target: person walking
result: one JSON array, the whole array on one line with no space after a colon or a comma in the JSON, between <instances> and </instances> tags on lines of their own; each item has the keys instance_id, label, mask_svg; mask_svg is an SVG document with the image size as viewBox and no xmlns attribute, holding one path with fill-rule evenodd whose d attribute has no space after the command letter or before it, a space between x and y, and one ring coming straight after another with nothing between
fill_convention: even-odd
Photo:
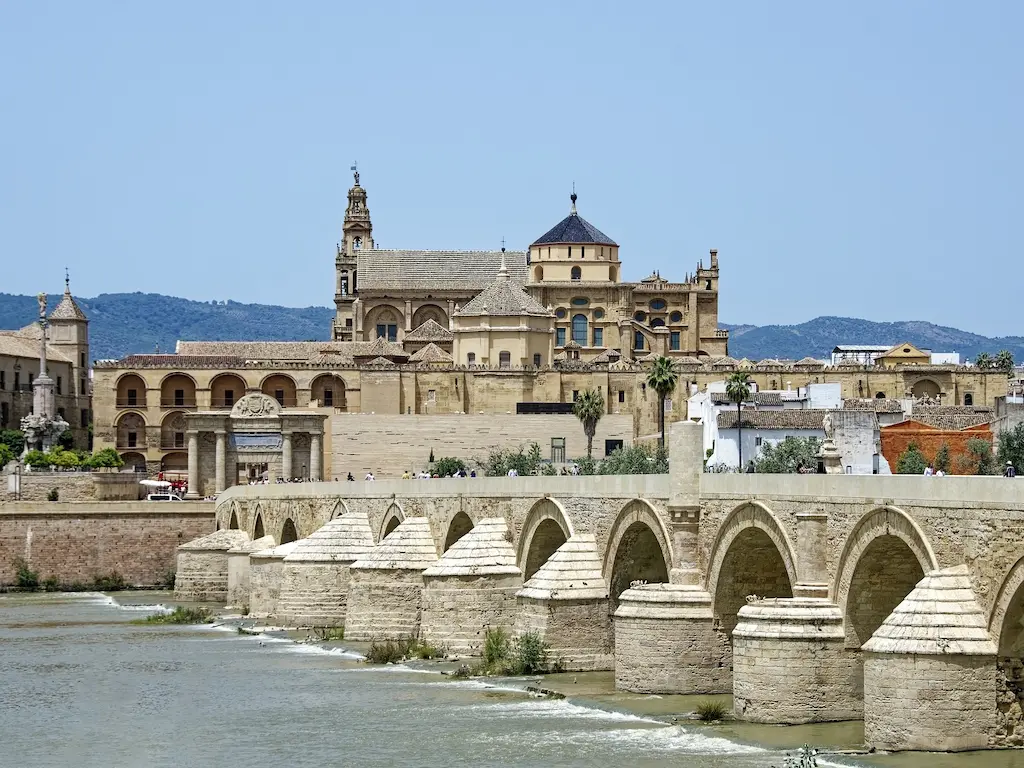
<instances>
[{"instance_id":1,"label":"person walking","mask_svg":"<svg viewBox=\"0 0 1024 768\"><path fill-rule=\"evenodd\" d=\"M371 482L375 481L375 478L372 472L372 471L367 473L364 479L365 481L369 481Z\"/></svg>"},{"instance_id":2,"label":"person walking","mask_svg":"<svg viewBox=\"0 0 1024 768\"><path fill-rule=\"evenodd\" d=\"M1014 465L1011 461L1007 461L1006 466L1004 470L1003 476L1009 478L1014 478L1016 474Z\"/></svg>"}]
</instances>

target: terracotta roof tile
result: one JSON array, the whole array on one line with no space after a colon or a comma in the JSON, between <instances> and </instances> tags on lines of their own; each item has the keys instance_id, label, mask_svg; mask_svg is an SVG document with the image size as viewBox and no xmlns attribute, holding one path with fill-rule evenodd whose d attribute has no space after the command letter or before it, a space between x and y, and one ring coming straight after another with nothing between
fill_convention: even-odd
<instances>
[{"instance_id":1,"label":"terracotta roof tile","mask_svg":"<svg viewBox=\"0 0 1024 768\"><path fill-rule=\"evenodd\" d=\"M760 411L747 410L742 411L743 428L768 429L804 429L823 430L823 423L824 417L829 411L825 409L794 409L790 410ZM737 417L735 410L725 410L718 414L718 429L736 429Z\"/></svg>"},{"instance_id":2,"label":"terracotta roof tile","mask_svg":"<svg viewBox=\"0 0 1024 768\"><path fill-rule=\"evenodd\" d=\"M443 327L431 318L406 335L404 339L407 342L453 342L454 336L451 331Z\"/></svg>"},{"instance_id":3,"label":"terracotta roof tile","mask_svg":"<svg viewBox=\"0 0 1024 768\"><path fill-rule=\"evenodd\" d=\"M458 289L472 292L481 290L494 281L498 273L502 255L501 251L453 251L385 250L372 249L360 251L357 257L358 284L361 291L388 289ZM505 252L506 265L513 280L527 282L526 252Z\"/></svg>"}]
</instances>

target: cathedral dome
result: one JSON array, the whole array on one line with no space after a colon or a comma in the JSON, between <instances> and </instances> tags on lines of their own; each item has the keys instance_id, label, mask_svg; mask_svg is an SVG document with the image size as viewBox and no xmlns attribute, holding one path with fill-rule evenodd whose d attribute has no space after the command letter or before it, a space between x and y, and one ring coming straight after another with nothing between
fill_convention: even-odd
<instances>
[{"instance_id":1,"label":"cathedral dome","mask_svg":"<svg viewBox=\"0 0 1024 768\"><path fill-rule=\"evenodd\" d=\"M617 246L614 241L577 214L576 207L577 196L574 192L571 196L572 205L570 214L534 242L532 245L575 244L591 244Z\"/></svg>"}]
</instances>

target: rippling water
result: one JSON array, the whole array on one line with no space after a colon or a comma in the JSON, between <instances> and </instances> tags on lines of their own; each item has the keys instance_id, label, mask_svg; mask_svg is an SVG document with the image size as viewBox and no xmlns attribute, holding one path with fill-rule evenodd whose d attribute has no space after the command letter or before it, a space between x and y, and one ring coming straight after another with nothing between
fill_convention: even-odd
<instances>
[{"instance_id":1,"label":"rippling water","mask_svg":"<svg viewBox=\"0 0 1024 768\"><path fill-rule=\"evenodd\" d=\"M434 673L401 667L371 668L341 651L241 635L223 628L136 626L128 622L152 607L124 606L105 596L0 596L0 764L7 766L67 766L77 768L167 767L340 766L541 766L553 768L619 766L763 767L783 764L782 753L721 737L708 727L668 725L658 720L600 708L586 702L531 698L510 682L506 688L473 681L449 681ZM957 765L980 765L972 759ZM919 763L937 768L935 760Z\"/></svg>"}]
</instances>

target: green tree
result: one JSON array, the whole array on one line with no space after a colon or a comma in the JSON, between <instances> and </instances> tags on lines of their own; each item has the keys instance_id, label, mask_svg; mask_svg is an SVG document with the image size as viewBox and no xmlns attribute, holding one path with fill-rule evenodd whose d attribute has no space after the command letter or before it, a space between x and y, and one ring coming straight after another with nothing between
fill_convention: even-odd
<instances>
[{"instance_id":1,"label":"green tree","mask_svg":"<svg viewBox=\"0 0 1024 768\"><path fill-rule=\"evenodd\" d=\"M629 474L663 474L668 472L668 453L663 446L658 445L653 448L645 445L634 445L617 449L597 465L596 474L608 475Z\"/></svg>"},{"instance_id":2,"label":"green tree","mask_svg":"<svg viewBox=\"0 0 1024 768\"><path fill-rule=\"evenodd\" d=\"M751 397L751 382L748 373L738 371L729 375L726 381L726 393L730 400L736 403L737 411L738 444L739 458L739 470L743 471L742 438L742 426L741 409L742 403Z\"/></svg>"},{"instance_id":3,"label":"green tree","mask_svg":"<svg viewBox=\"0 0 1024 768\"><path fill-rule=\"evenodd\" d=\"M1018 475L1024 474L1024 423L1019 423L1012 429L1003 431L999 434L998 443L998 462L1000 467L1005 467L1008 461L1013 465Z\"/></svg>"},{"instance_id":4,"label":"green tree","mask_svg":"<svg viewBox=\"0 0 1024 768\"><path fill-rule=\"evenodd\" d=\"M592 458L592 445L598 423L605 411L605 402L600 393L592 389L588 389L580 393L573 405L573 413L581 422L587 441L587 459Z\"/></svg>"},{"instance_id":5,"label":"green tree","mask_svg":"<svg viewBox=\"0 0 1024 768\"><path fill-rule=\"evenodd\" d=\"M994 473L995 469L995 460L992 450L992 443L982 438L972 438L967 441L966 446L968 453L974 461L976 465L975 470L975 474L980 475L989 475Z\"/></svg>"},{"instance_id":6,"label":"green tree","mask_svg":"<svg viewBox=\"0 0 1024 768\"><path fill-rule=\"evenodd\" d=\"M646 384L655 391L659 398L659 431L660 437L659 442L663 449L665 445L665 400L675 389L678 379L678 374L672 361L666 357L659 357L655 361L647 376Z\"/></svg>"},{"instance_id":7,"label":"green tree","mask_svg":"<svg viewBox=\"0 0 1024 768\"><path fill-rule=\"evenodd\" d=\"M938 471L948 474L950 469L950 453L948 444L943 442L935 456L933 463L934 468Z\"/></svg>"},{"instance_id":8,"label":"green tree","mask_svg":"<svg viewBox=\"0 0 1024 768\"><path fill-rule=\"evenodd\" d=\"M24 434L18 430L13 430L9 429L0 431L0 443L7 445L16 457L21 455L24 449Z\"/></svg>"},{"instance_id":9,"label":"green tree","mask_svg":"<svg viewBox=\"0 0 1024 768\"><path fill-rule=\"evenodd\" d=\"M1013 375L1015 362L1012 353L1007 350L1000 350L992 361L991 368L1003 371L1009 377Z\"/></svg>"},{"instance_id":10,"label":"green tree","mask_svg":"<svg viewBox=\"0 0 1024 768\"><path fill-rule=\"evenodd\" d=\"M896 465L896 473L901 474L922 475L929 464L915 442L911 442L905 451L898 457Z\"/></svg>"},{"instance_id":11,"label":"green tree","mask_svg":"<svg viewBox=\"0 0 1024 768\"><path fill-rule=\"evenodd\" d=\"M983 352L978 354L975 361L975 365L980 369L987 370L991 368L993 364L992 356L987 353Z\"/></svg>"},{"instance_id":12,"label":"green tree","mask_svg":"<svg viewBox=\"0 0 1024 768\"><path fill-rule=\"evenodd\" d=\"M49 467L49 456L38 450L29 450L24 457L24 463L33 468L40 469Z\"/></svg>"},{"instance_id":13,"label":"green tree","mask_svg":"<svg viewBox=\"0 0 1024 768\"><path fill-rule=\"evenodd\" d=\"M79 467L79 457L75 452L66 450L56 445L51 451L46 454L49 465L64 469L74 469Z\"/></svg>"},{"instance_id":14,"label":"green tree","mask_svg":"<svg viewBox=\"0 0 1024 768\"><path fill-rule=\"evenodd\" d=\"M87 466L94 468L119 468L124 466L124 460L116 450L112 448L106 448L92 454L87 461Z\"/></svg>"},{"instance_id":15,"label":"green tree","mask_svg":"<svg viewBox=\"0 0 1024 768\"><path fill-rule=\"evenodd\" d=\"M516 449L495 449L489 455L486 461L482 463L488 475L493 476L507 475L509 469L515 469L518 475L523 476L537 474L541 461L541 455L539 445L534 442L525 447L521 446Z\"/></svg>"},{"instance_id":16,"label":"green tree","mask_svg":"<svg viewBox=\"0 0 1024 768\"><path fill-rule=\"evenodd\" d=\"M449 477L457 472L464 472L467 468L465 463L460 459L452 457L442 457L434 463L433 471L441 477Z\"/></svg>"},{"instance_id":17,"label":"green tree","mask_svg":"<svg viewBox=\"0 0 1024 768\"><path fill-rule=\"evenodd\" d=\"M818 459L817 455L820 448L820 441L815 437L804 438L789 436L777 444L765 443L762 447L761 453L754 461L756 473L798 473L802 469L817 469Z\"/></svg>"},{"instance_id":18,"label":"green tree","mask_svg":"<svg viewBox=\"0 0 1024 768\"><path fill-rule=\"evenodd\" d=\"M16 457L10 447L4 443L0 443L0 470Z\"/></svg>"}]
</instances>

